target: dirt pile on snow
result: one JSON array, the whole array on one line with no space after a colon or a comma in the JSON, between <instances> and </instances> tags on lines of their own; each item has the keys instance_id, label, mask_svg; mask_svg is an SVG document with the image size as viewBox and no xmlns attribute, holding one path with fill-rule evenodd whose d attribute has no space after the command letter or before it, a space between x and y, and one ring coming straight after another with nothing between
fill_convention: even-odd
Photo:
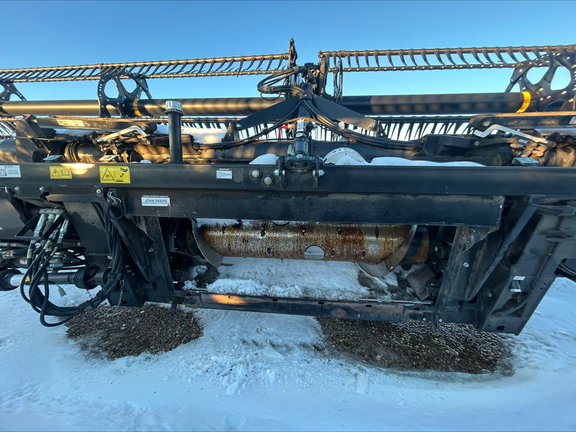
<instances>
[{"instance_id":1,"label":"dirt pile on snow","mask_svg":"<svg viewBox=\"0 0 576 432\"><path fill-rule=\"evenodd\" d=\"M513 373L510 365L510 351L504 338L496 334L475 331L471 325L441 323L437 332L430 323L399 323L323 318L318 318L326 341L339 351L371 364L403 370L429 370L477 374L499 372L507 374Z\"/></svg>"},{"instance_id":2,"label":"dirt pile on snow","mask_svg":"<svg viewBox=\"0 0 576 432\"><path fill-rule=\"evenodd\" d=\"M203 336L202 327L191 312L179 309L172 315L169 308L153 305L146 305L141 308L103 306L75 317L67 323L67 335L79 343L87 351L113 359L129 356L137 356L145 352L156 354L172 350L181 345Z\"/></svg>"}]
</instances>

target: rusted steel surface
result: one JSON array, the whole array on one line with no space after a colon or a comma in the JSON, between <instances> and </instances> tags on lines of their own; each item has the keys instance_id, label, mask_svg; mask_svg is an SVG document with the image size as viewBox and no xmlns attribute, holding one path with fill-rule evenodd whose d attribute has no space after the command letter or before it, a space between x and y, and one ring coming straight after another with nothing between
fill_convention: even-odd
<instances>
[{"instance_id":1,"label":"rusted steel surface","mask_svg":"<svg viewBox=\"0 0 576 432\"><path fill-rule=\"evenodd\" d=\"M320 299L289 298L222 294L216 294L191 290L182 293L183 303L191 308L202 308L287 314L351 319L376 320L397 322L404 321L412 322L433 321L435 314L434 305L424 302L392 302L360 301L344 301ZM471 322L467 317L463 317L463 322Z\"/></svg>"},{"instance_id":2,"label":"rusted steel surface","mask_svg":"<svg viewBox=\"0 0 576 432\"><path fill-rule=\"evenodd\" d=\"M410 226L316 223L256 221L248 223L240 223L236 225L214 225L201 227L201 232L207 243L220 255L253 258L306 259L333 261L362 262L377 263L390 256L400 247L410 230Z\"/></svg>"},{"instance_id":3,"label":"rusted steel surface","mask_svg":"<svg viewBox=\"0 0 576 432\"><path fill-rule=\"evenodd\" d=\"M408 256L404 257L403 263L419 264L423 264L427 260L429 252L429 235L427 231L425 231L420 239L414 240L420 242L420 243L416 252L412 257Z\"/></svg>"}]
</instances>

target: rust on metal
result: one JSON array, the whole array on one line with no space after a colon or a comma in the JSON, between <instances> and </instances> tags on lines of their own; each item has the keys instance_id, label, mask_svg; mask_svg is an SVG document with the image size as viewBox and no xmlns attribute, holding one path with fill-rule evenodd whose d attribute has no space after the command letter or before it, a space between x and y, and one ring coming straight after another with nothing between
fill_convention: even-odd
<instances>
[{"instance_id":1,"label":"rust on metal","mask_svg":"<svg viewBox=\"0 0 576 432\"><path fill-rule=\"evenodd\" d=\"M411 257L407 261L412 264L423 264L427 260L429 251L429 235L426 230L422 235L420 240L420 244L416 253Z\"/></svg>"},{"instance_id":2,"label":"rust on metal","mask_svg":"<svg viewBox=\"0 0 576 432\"><path fill-rule=\"evenodd\" d=\"M401 246L410 230L410 226L345 224L288 222L281 224L270 221L255 221L231 226L219 224L201 227L200 232L210 246L220 255L251 258L306 259L314 259L318 260L377 263L390 256Z\"/></svg>"}]
</instances>

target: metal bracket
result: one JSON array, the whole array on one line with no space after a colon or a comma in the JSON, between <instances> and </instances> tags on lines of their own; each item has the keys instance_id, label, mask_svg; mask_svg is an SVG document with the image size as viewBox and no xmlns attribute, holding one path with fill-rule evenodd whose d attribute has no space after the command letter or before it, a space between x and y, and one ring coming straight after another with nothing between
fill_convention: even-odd
<instances>
[{"instance_id":1,"label":"metal bracket","mask_svg":"<svg viewBox=\"0 0 576 432\"><path fill-rule=\"evenodd\" d=\"M102 73L99 80L97 89L100 114L99 117L110 118L111 116L106 105L113 105L118 109L122 117L131 117L135 116L133 105L134 101L140 98L144 91L148 99L152 99L148 86L145 75L128 73L123 69L117 69ZM111 80L115 82L118 93L116 97L109 97L105 91L106 84ZM130 92L127 90L121 80L121 78L127 78L133 80L136 85L135 89Z\"/></svg>"},{"instance_id":2,"label":"metal bracket","mask_svg":"<svg viewBox=\"0 0 576 432\"><path fill-rule=\"evenodd\" d=\"M496 124L490 126L484 131L475 130L473 133L475 135L484 138L491 134L494 131L499 131L511 134L517 136L521 137L530 141L545 145L549 147L552 147L556 144L542 137L537 137L527 134L518 131L507 127Z\"/></svg>"},{"instance_id":3,"label":"metal bracket","mask_svg":"<svg viewBox=\"0 0 576 432\"><path fill-rule=\"evenodd\" d=\"M565 50L561 49L560 55L553 56L549 55L544 56L540 59L519 63L514 70L509 84L506 89L506 92L510 92L517 83L520 87L521 91L530 93L532 98L536 99L537 111L547 111L547 107L555 103L561 104L560 111L567 111L576 109L576 103L575 99L576 89L576 62L573 54ZM551 88L552 81L558 69L564 67L570 72L570 81L565 88L557 90ZM548 69L539 81L533 83L528 78L529 71L536 67L545 67L548 66Z\"/></svg>"},{"instance_id":4,"label":"metal bracket","mask_svg":"<svg viewBox=\"0 0 576 432\"><path fill-rule=\"evenodd\" d=\"M23 101L27 100L20 91L15 87L14 83L7 81L0 81L0 86L2 87L2 91L0 93L0 101L9 101L11 95L15 95L19 97Z\"/></svg>"}]
</instances>

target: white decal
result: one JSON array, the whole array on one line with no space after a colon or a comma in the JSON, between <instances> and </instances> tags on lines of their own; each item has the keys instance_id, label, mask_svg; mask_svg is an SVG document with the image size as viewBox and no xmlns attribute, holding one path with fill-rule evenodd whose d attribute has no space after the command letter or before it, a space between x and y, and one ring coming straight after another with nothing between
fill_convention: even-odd
<instances>
[{"instance_id":1,"label":"white decal","mask_svg":"<svg viewBox=\"0 0 576 432\"><path fill-rule=\"evenodd\" d=\"M64 126L80 127L84 127L84 122L81 120L62 119L58 119L57 122L59 125Z\"/></svg>"},{"instance_id":2,"label":"white decal","mask_svg":"<svg viewBox=\"0 0 576 432\"><path fill-rule=\"evenodd\" d=\"M19 178L21 177L20 166L14 165L15 166L5 165L1 165L0 168L0 177Z\"/></svg>"},{"instance_id":3,"label":"white decal","mask_svg":"<svg viewBox=\"0 0 576 432\"><path fill-rule=\"evenodd\" d=\"M231 169L218 169L216 173L216 178L219 179L232 179L232 173Z\"/></svg>"},{"instance_id":4,"label":"white decal","mask_svg":"<svg viewBox=\"0 0 576 432\"><path fill-rule=\"evenodd\" d=\"M170 197L168 196L158 196L142 195L141 200L142 206L158 206L167 207L171 205L170 202Z\"/></svg>"}]
</instances>

